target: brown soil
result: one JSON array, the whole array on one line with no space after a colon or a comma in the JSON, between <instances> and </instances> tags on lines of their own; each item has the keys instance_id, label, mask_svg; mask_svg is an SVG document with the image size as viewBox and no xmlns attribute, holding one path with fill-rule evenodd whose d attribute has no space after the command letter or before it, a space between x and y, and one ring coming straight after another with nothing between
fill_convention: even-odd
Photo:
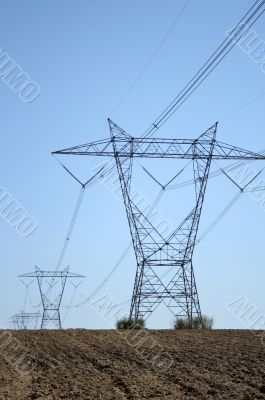
<instances>
[{"instance_id":1,"label":"brown soil","mask_svg":"<svg viewBox=\"0 0 265 400\"><path fill-rule=\"evenodd\" d=\"M260 337L261 332L255 334L249 331L150 331L126 332L108 331L67 330L63 331L0 331L0 400L47 399L168 399L176 400L189 399L227 399L246 400L265 399L265 348Z\"/></svg>"}]
</instances>

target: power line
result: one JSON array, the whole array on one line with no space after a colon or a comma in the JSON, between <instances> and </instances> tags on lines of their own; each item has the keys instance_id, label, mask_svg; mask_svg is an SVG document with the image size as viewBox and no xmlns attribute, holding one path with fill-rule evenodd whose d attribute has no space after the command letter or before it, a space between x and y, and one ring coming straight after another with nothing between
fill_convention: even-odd
<instances>
[{"instance_id":1,"label":"power line","mask_svg":"<svg viewBox=\"0 0 265 400\"><path fill-rule=\"evenodd\" d=\"M255 161L252 160L250 161L238 162L231 164L224 168L223 169L223 170L228 172L249 164ZM193 184L193 181L191 180L187 180L175 185L173 185L168 187L167 190L173 190L189 186ZM209 174L209 179L214 178L219 176L223 173L221 168L218 169L210 173ZM258 153L264 155L265 153L265 149L264 149Z\"/></svg>"},{"instance_id":2,"label":"power line","mask_svg":"<svg viewBox=\"0 0 265 400\"><path fill-rule=\"evenodd\" d=\"M265 91L254 98L250 100L246 103L233 110L219 119L219 122L221 122L229 118L235 114L243 110L249 106L253 104L257 101L265 97Z\"/></svg>"},{"instance_id":3,"label":"power line","mask_svg":"<svg viewBox=\"0 0 265 400\"><path fill-rule=\"evenodd\" d=\"M257 0L235 27L227 38L225 38L221 44L193 77L186 85L166 108L146 130L143 134L143 137L148 137L153 135L155 131L159 129L181 106L215 69L220 63L230 52L239 41L249 30L252 26L261 16L264 13L265 9L262 9L265 4L265 0Z\"/></svg>"},{"instance_id":4,"label":"power line","mask_svg":"<svg viewBox=\"0 0 265 400\"><path fill-rule=\"evenodd\" d=\"M105 168L105 164L93 175L86 182L82 182L63 164L62 164L60 160L55 156L55 158L59 163L70 175L73 178L81 185L81 187L75 207L73 215L71 219L70 224L68 228L66 237L63 244L55 271L59 271L60 268L71 238L77 219L86 188L91 184L93 184L98 176ZM49 286L44 296L50 295L52 290L52 286ZM42 305L40 303L33 307L38 308ZM56 278L55 276L51 281L52 285Z\"/></svg>"},{"instance_id":5,"label":"power line","mask_svg":"<svg viewBox=\"0 0 265 400\"><path fill-rule=\"evenodd\" d=\"M230 34L212 54L195 75L178 94L168 106L147 129L140 137L148 137L153 135L172 115L178 109L206 79L210 74L220 63L225 57L234 47L238 42L249 30L265 11L263 8L265 4L265 0L257 0L247 12L244 16L230 33ZM110 160L108 164L108 168L105 169L105 175L110 174L115 169L116 165Z\"/></svg>"},{"instance_id":6,"label":"power line","mask_svg":"<svg viewBox=\"0 0 265 400\"><path fill-rule=\"evenodd\" d=\"M153 135L155 131L159 129L170 117L191 95L204 81L209 75L219 64L224 58L234 47L238 42L249 30L265 11L262 7L265 5L265 0L257 0L235 27L228 36L214 52L195 75L179 93L169 105L140 137L143 138L148 137ZM116 164L111 160L106 164L105 173L101 175L104 177L112 173L112 171L116 169Z\"/></svg>"},{"instance_id":7,"label":"power line","mask_svg":"<svg viewBox=\"0 0 265 400\"><path fill-rule=\"evenodd\" d=\"M93 183L100 173L104 170L105 166L101 167L97 172L84 183L82 182L67 168L55 157L57 160L66 171L81 185L81 187L77 201L74 211L67 233L58 261L56 270L59 270L61 266L62 262L68 246L73 230L77 220L78 215L81 205L83 199L84 193L89 184Z\"/></svg>"},{"instance_id":8,"label":"power line","mask_svg":"<svg viewBox=\"0 0 265 400\"><path fill-rule=\"evenodd\" d=\"M77 308L83 305L91 300L107 283L115 272L120 266L122 262L126 256L129 252L133 245L131 241L130 242L126 247L126 248L118 260L110 271L96 288L96 289L81 302L78 304L74 306L67 307L71 308ZM156 207L160 201L163 195L163 191L160 191L154 202L153 207ZM151 209L148 214L149 216L152 211Z\"/></svg>"},{"instance_id":9,"label":"power line","mask_svg":"<svg viewBox=\"0 0 265 400\"><path fill-rule=\"evenodd\" d=\"M167 31L158 44L148 60L132 82L120 100L117 104L113 109L110 115L113 116L124 102L132 91L136 84L140 79L152 62L171 33L179 21L185 10L190 2L190 0L186 0L186 1Z\"/></svg>"},{"instance_id":10,"label":"power line","mask_svg":"<svg viewBox=\"0 0 265 400\"><path fill-rule=\"evenodd\" d=\"M260 175L263 170L261 170L250 180L249 180L247 184L242 187L232 178L224 171L223 172L226 177L239 189L239 191L236 195L228 204L225 208L212 223L200 237L197 241L197 243L201 243L201 242L216 226L225 216L241 196L243 193L247 192L247 187Z\"/></svg>"}]
</instances>

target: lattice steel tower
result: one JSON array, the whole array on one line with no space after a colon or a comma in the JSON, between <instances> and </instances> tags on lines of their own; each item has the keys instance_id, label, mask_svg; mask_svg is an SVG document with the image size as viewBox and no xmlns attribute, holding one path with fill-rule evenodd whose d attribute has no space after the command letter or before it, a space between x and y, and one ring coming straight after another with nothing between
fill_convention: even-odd
<instances>
[{"instance_id":1,"label":"lattice steel tower","mask_svg":"<svg viewBox=\"0 0 265 400\"><path fill-rule=\"evenodd\" d=\"M36 329L39 318L41 318L41 314L37 312L38 313L30 313L22 311L20 313L12 315L10 318L10 323L13 325L14 329L22 330L31 329L31 328Z\"/></svg>"},{"instance_id":2,"label":"lattice steel tower","mask_svg":"<svg viewBox=\"0 0 265 400\"><path fill-rule=\"evenodd\" d=\"M137 266L130 311L130 317L147 319L163 301L175 317L188 318L191 326L194 317L202 317L193 268L193 256L200 219L203 204L212 160L265 160L265 155L248 151L216 140L217 123L196 139L170 139L145 137L135 138L129 135L109 119L110 139L102 140L57 151L52 154L114 157L119 178L134 248ZM134 158L173 159L191 160L193 167L193 176L195 192L195 199L194 206L180 225L167 237L153 225L148 217L132 199L131 184ZM161 277L160 269L165 266L171 267L173 273L169 282L165 283ZM111 172L115 166L111 162L107 168Z\"/></svg>"},{"instance_id":3,"label":"lattice steel tower","mask_svg":"<svg viewBox=\"0 0 265 400\"><path fill-rule=\"evenodd\" d=\"M43 270L36 266L35 267L35 271L18 276L21 278L36 278L37 280L40 293L43 310L41 325L41 329L45 328L49 323L53 323L57 327L62 330L62 326L60 314L60 309L61 303L65 288L66 282L68 278L84 278L84 276L77 274L69 272L69 267L62 270L51 271ZM56 288L57 292L55 294L55 288L56 284L58 288Z\"/></svg>"}]
</instances>

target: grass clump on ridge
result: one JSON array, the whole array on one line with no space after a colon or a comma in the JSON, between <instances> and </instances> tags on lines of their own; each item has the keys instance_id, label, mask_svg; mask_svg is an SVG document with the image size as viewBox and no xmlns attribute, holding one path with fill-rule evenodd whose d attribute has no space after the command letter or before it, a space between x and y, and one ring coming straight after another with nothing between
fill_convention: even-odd
<instances>
[{"instance_id":1,"label":"grass clump on ridge","mask_svg":"<svg viewBox=\"0 0 265 400\"><path fill-rule=\"evenodd\" d=\"M209 316L202 315L201 317L197 316L192 319L192 323L188 318L177 318L174 322L174 329L196 329L211 330L213 327L214 322L213 318L207 317Z\"/></svg>"},{"instance_id":2,"label":"grass clump on ridge","mask_svg":"<svg viewBox=\"0 0 265 400\"><path fill-rule=\"evenodd\" d=\"M126 317L123 318L117 321L116 326L116 327L118 330L125 329L141 329L145 328L145 322L144 320L140 318L138 319Z\"/></svg>"}]
</instances>

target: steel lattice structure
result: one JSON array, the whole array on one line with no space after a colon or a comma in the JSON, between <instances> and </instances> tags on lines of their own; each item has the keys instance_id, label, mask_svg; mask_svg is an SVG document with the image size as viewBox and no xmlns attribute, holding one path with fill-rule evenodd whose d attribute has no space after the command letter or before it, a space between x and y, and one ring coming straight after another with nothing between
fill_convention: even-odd
<instances>
[{"instance_id":1,"label":"steel lattice structure","mask_svg":"<svg viewBox=\"0 0 265 400\"><path fill-rule=\"evenodd\" d=\"M233 146L216 140L217 123L196 139L178 139L150 138L146 137L136 138L129 135L109 119L110 139L102 140L57 151L52 154L88 156L114 157L118 174L136 258L137 267L129 317L147 319L163 301L176 318L188 318L192 327L193 317L201 317L201 310L193 267L193 255L212 160L265 160L264 155ZM191 160L193 167L193 173L195 193L195 205L180 225L173 231L169 237L165 238L134 202L131 195L131 184L134 158L175 159ZM174 268L172 279L167 284L162 280L157 271L165 265ZM113 164L109 165L109 171L113 170Z\"/></svg>"},{"instance_id":2,"label":"steel lattice structure","mask_svg":"<svg viewBox=\"0 0 265 400\"><path fill-rule=\"evenodd\" d=\"M36 266L35 267L35 271L18 276L21 278L36 278L37 280L40 293L43 310L41 325L41 329L45 328L45 327L51 322L60 329L62 329L61 319L60 314L60 309L61 303L65 288L66 282L68 278L84 278L84 276L77 274L69 272L69 267L59 271L51 271L43 270ZM54 297L52 288L58 283L60 283L59 289L59 294ZM50 281L48 281L49 289L45 291L44 286L44 279L50 278Z\"/></svg>"},{"instance_id":3,"label":"steel lattice structure","mask_svg":"<svg viewBox=\"0 0 265 400\"><path fill-rule=\"evenodd\" d=\"M22 311L21 313L15 314L10 317L10 321L13 325L15 329L22 330L29 329L31 324L34 322L34 327L36 330L37 323L41 315L39 312L35 313L31 313Z\"/></svg>"}]
</instances>

